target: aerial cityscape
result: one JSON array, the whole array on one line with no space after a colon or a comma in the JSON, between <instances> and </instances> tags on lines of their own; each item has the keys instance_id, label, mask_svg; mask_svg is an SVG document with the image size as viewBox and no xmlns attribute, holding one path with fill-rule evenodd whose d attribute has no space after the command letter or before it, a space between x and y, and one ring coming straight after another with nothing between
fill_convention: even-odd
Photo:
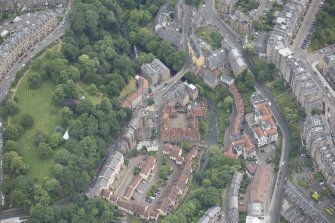
<instances>
[{"instance_id":1,"label":"aerial cityscape","mask_svg":"<svg viewBox=\"0 0 335 223\"><path fill-rule=\"evenodd\" d=\"M176 223L335 223L335 0L87 0L0 0L0 223L52 223L56 222L101 223L130 223L151 222Z\"/></svg>"}]
</instances>

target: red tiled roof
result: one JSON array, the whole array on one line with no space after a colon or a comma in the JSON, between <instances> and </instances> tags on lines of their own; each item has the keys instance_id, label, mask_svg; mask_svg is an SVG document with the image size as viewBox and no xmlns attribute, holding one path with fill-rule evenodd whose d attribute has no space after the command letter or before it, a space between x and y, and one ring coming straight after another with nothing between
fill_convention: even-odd
<instances>
[{"instance_id":1,"label":"red tiled roof","mask_svg":"<svg viewBox=\"0 0 335 223\"><path fill-rule=\"evenodd\" d=\"M259 126L256 130L256 133L259 138L263 137L264 135L263 131Z\"/></svg>"},{"instance_id":2,"label":"red tiled roof","mask_svg":"<svg viewBox=\"0 0 335 223\"><path fill-rule=\"evenodd\" d=\"M174 158L175 159L176 159L181 155L182 149L179 147L174 145L174 147L173 145L170 151L170 156Z\"/></svg>"},{"instance_id":3,"label":"red tiled roof","mask_svg":"<svg viewBox=\"0 0 335 223\"><path fill-rule=\"evenodd\" d=\"M233 128L232 132L234 136L238 136L240 133L242 120L244 117L244 103L242 98L235 84L231 84L229 87L229 89L233 96L235 103L236 108L237 110L237 114L234 120Z\"/></svg>"},{"instance_id":4,"label":"red tiled roof","mask_svg":"<svg viewBox=\"0 0 335 223\"><path fill-rule=\"evenodd\" d=\"M112 193L113 192L108 189L103 189L101 194L102 196L102 198L106 199L110 199L109 198Z\"/></svg>"},{"instance_id":5,"label":"red tiled roof","mask_svg":"<svg viewBox=\"0 0 335 223\"><path fill-rule=\"evenodd\" d=\"M123 209L127 211L128 212L133 212L134 210L134 203L131 201L130 201L123 199L118 199L117 204L118 207Z\"/></svg>"},{"instance_id":6,"label":"red tiled roof","mask_svg":"<svg viewBox=\"0 0 335 223\"><path fill-rule=\"evenodd\" d=\"M111 202L115 204L116 204L119 198L119 197L114 194L111 194L109 200Z\"/></svg>"},{"instance_id":7,"label":"red tiled roof","mask_svg":"<svg viewBox=\"0 0 335 223\"><path fill-rule=\"evenodd\" d=\"M224 155L226 158L230 158L235 159L237 158L237 155L235 154L233 154L232 144L231 146L230 144L227 148L227 149Z\"/></svg>"},{"instance_id":8,"label":"red tiled roof","mask_svg":"<svg viewBox=\"0 0 335 223\"><path fill-rule=\"evenodd\" d=\"M133 93L126 98L122 103L122 107L125 108L131 108L133 102L141 97L142 97L144 91L149 88L149 84L147 80L145 78L141 77L140 78L138 82L139 84L139 88Z\"/></svg>"},{"instance_id":9,"label":"red tiled roof","mask_svg":"<svg viewBox=\"0 0 335 223\"><path fill-rule=\"evenodd\" d=\"M125 108L131 108L131 104L126 98L122 103L122 107Z\"/></svg>"},{"instance_id":10,"label":"red tiled roof","mask_svg":"<svg viewBox=\"0 0 335 223\"><path fill-rule=\"evenodd\" d=\"M157 206L157 210L159 210L165 214L169 212L170 210L171 201L166 197L163 198L163 199L158 202Z\"/></svg>"},{"instance_id":11,"label":"red tiled roof","mask_svg":"<svg viewBox=\"0 0 335 223\"><path fill-rule=\"evenodd\" d=\"M146 158L140 163L141 173L142 174L146 176L148 176L153 168L154 168L156 162L156 158L154 156L150 156Z\"/></svg>"}]
</instances>

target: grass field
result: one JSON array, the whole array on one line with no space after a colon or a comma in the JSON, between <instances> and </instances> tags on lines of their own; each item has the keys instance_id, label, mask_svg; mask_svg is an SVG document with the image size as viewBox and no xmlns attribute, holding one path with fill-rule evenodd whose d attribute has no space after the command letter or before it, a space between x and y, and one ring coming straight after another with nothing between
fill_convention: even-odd
<instances>
[{"instance_id":1,"label":"grass field","mask_svg":"<svg viewBox=\"0 0 335 223\"><path fill-rule=\"evenodd\" d=\"M36 129L40 129L47 133L52 132L59 122L59 110L60 108L55 105L52 100L52 95L54 88L54 84L50 81L46 81L37 89L30 89L28 86L28 77L33 71L29 68L20 81L15 92L15 96L17 99L19 107L19 113L11 117L11 123L15 125L19 123L19 120L22 114L28 113L32 115L34 119L34 126L30 129L26 130L17 143L24 160L29 166L28 178L38 181L51 174L50 169L53 163L52 158L48 160L40 160L38 156L37 148L34 147L33 140ZM48 50L58 50L61 45L57 45ZM39 57L43 60L44 54Z\"/></svg>"},{"instance_id":2,"label":"grass field","mask_svg":"<svg viewBox=\"0 0 335 223\"><path fill-rule=\"evenodd\" d=\"M136 87L136 80L133 78L129 80L129 82L123 90L122 88L121 94L120 92L119 98L121 101L127 97L128 95L134 91L135 91Z\"/></svg>"},{"instance_id":3,"label":"grass field","mask_svg":"<svg viewBox=\"0 0 335 223\"><path fill-rule=\"evenodd\" d=\"M82 94L90 100L93 105L96 105L100 103L103 97L103 94L99 92L95 92L97 93L94 95L89 94L86 89L87 89L88 86L85 83L81 82L77 85L77 87L79 90L81 96Z\"/></svg>"}]
</instances>

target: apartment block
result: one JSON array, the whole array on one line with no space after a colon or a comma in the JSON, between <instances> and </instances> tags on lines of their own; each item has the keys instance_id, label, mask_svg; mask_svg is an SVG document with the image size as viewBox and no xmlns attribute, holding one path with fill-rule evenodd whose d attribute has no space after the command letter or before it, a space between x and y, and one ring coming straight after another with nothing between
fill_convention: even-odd
<instances>
[{"instance_id":1,"label":"apartment block","mask_svg":"<svg viewBox=\"0 0 335 223\"><path fill-rule=\"evenodd\" d=\"M97 177L97 180L96 180L94 185L90 188L86 194L89 198L91 197L98 196L101 192L103 189L113 190L113 184L114 180L118 178L118 174L120 170L124 165L124 159L123 154L117 151L117 152L113 153L108 156L103 168L102 169Z\"/></svg>"},{"instance_id":2,"label":"apartment block","mask_svg":"<svg viewBox=\"0 0 335 223\"><path fill-rule=\"evenodd\" d=\"M239 10L237 10L232 14L230 14L226 16L226 18L232 28L238 32L244 35L248 34L251 30L252 26L252 20L250 17Z\"/></svg>"},{"instance_id":3,"label":"apartment block","mask_svg":"<svg viewBox=\"0 0 335 223\"><path fill-rule=\"evenodd\" d=\"M262 102L258 103L254 103L254 123L252 127L252 130L254 134L254 138L256 139L258 147L262 147L263 146L271 143L272 142L276 142L278 138L278 133L276 124L272 117L272 114L269 109L266 103L267 102Z\"/></svg>"},{"instance_id":4,"label":"apartment block","mask_svg":"<svg viewBox=\"0 0 335 223\"><path fill-rule=\"evenodd\" d=\"M191 54L192 62L193 64L199 67L203 66L205 63L205 57L202 51L199 41L195 36L191 36L190 39L190 41L188 43L188 49L190 56Z\"/></svg>"},{"instance_id":5,"label":"apartment block","mask_svg":"<svg viewBox=\"0 0 335 223\"><path fill-rule=\"evenodd\" d=\"M246 63L241 54L236 48L235 48L230 51L229 51L228 55L228 59L232 69L234 75L237 76L247 69L248 68Z\"/></svg>"},{"instance_id":6,"label":"apartment block","mask_svg":"<svg viewBox=\"0 0 335 223\"><path fill-rule=\"evenodd\" d=\"M333 191L335 191L335 149L333 140L331 136L331 131L329 128L328 123L324 115L320 115L314 114L316 115L311 115L307 116L304 126L303 134L307 149L317 165L317 167L324 175L328 184Z\"/></svg>"},{"instance_id":7,"label":"apartment block","mask_svg":"<svg viewBox=\"0 0 335 223\"><path fill-rule=\"evenodd\" d=\"M218 0L217 3L217 8L220 13L225 14L231 14L233 12L235 5L237 2L237 0Z\"/></svg>"},{"instance_id":8,"label":"apartment block","mask_svg":"<svg viewBox=\"0 0 335 223\"><path fill-rule=\"evenodd\" d=\"M190 84L186 82L177 82L166 92L164 97L163 100L164 101L168 103L172 106L176 106L177 104L181 106L185 106L189 104L190 100L195 100L198 98L199 92L198 94L198 89L192 84Z\"/></svg>"},{"instance_id":9,"label":"apartment block","mask_svg":"<svg viewBox=\"0 0 335 223\"><path fill-rule=\"evenodd\" d=\"M152 59L154 60L150 63L144 64L141 66L141 72L144 77L148 80L151 85L157 84L159 82L164 82L169 79L171 75L170 73L170 69L165 66L159 59Z\"/></svg>"},{"instance_id":10,"label":"apartment block","mask_svg":"<svg viewBox=\"0 0 335 223\"><path fill-rule=\"evenodd\" d=\"M319 145L315 143L323 141L327 142L326 137L324 139L320 137L329 135L329 131L328 124L324 115L320 115L317 114L313 115L309 115L307 116L304 124L304 128L302 134L305 140L306 147L309 151L312 157L315 157L315 152ZM312 146L313 144L314 143L314 146Z\"/></svg>"}]
</instances>

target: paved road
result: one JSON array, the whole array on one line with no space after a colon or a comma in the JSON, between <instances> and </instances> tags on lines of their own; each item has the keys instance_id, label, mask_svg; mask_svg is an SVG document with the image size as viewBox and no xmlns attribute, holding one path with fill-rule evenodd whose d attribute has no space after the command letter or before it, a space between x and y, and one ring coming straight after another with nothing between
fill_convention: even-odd
<instances>
[{"instance_id":1,"label":"paved road","mask_svg":"<svg viewBox=\"0 0 335 223\"><path fill-rule=\"evenodd\" d=\"M292 201L298 205L303 211L306 214L315 220L315 222L322 223L330 223L330 221L322 214L320 212L317 208L314 207L314 202L311 200L307 200L297 189L292 183L288 182L286 185L285 192L290 199Z\"/></svg>"},{"instance_id":2,"label":"paved road","mask_svg":"<svg viewBox=\"0 0 335 223\"><path fill-rule=\"evenodd\" d=\"M0 215L0 220L5 219L17 217L23 218L27 218L29 214L29 210L27 209L7 209L9 210L2 211Z\"/></svg>"},{"instance_id":3,"label":"paved road","mask_svg":"<svg viewBox=\"0 0 335 223\"><path fill-rule=\"evenodd\" d=\"M217 105L211 100L207 97L206 98L207 103L208 107L208 110L210 114L209 117L210 117L208 125L209 127L208 131L207 144L207 148L210 146L213 145L217 144L218 138L218 131L217 122L218 124L217 116L218 118L217 109ZM202 163L200 171L201 175L203 175L207 167L208 161L208 156L207 149L206 150L203 158L204 162Z\"/></svg>"},{"instance_id":4,"label":"paved road","mask_svg":"<svg viewBox=\"0 0 335 223\"><path fill-rule=\"evenodd\" d=\"M279 171L279 175L277 179L272 198L272 201L268 211L272 223L279 222L280 214L280 210L284 189L285 179L288 173L288 167L287 162L290 149L291 145L291 135L289 127L287 122L277 106L275 101L270 95L268 90L264 86L257 82L255 84L256 89L262 93L271 103L270 108L277 123L281 131L283 137L281 158L280 163L285 163L285 165L280 167ZM222 36L226 38L232 45L232 47L236 47L243 55L250 70L254 70L253 64L252 64L250 59L247 55L243 48L242 43L242 39L222 22L219 15L214 11L213 0L206 0L206 4L205 8L207 15L211 18L212 24L218 28Z\"/></svg>"},{"instance_id":5,"label":"paved road","mask_svg":"<svg viewBox=\"0 0 335 223\"><path fill-rule=\"evenodd\" d=\"M309 32L310 26L311 28L312 23L315 18L315 16L319 9L319 7L321 0L312 0L308 9L305 16L304 15L304 19L302 22L298 32L292 44L291 49L295 50L299 50L306 51L307 47L306 48L305 50L301 48L302 45L304 40Z\"/></svg>"}]
</instances>

